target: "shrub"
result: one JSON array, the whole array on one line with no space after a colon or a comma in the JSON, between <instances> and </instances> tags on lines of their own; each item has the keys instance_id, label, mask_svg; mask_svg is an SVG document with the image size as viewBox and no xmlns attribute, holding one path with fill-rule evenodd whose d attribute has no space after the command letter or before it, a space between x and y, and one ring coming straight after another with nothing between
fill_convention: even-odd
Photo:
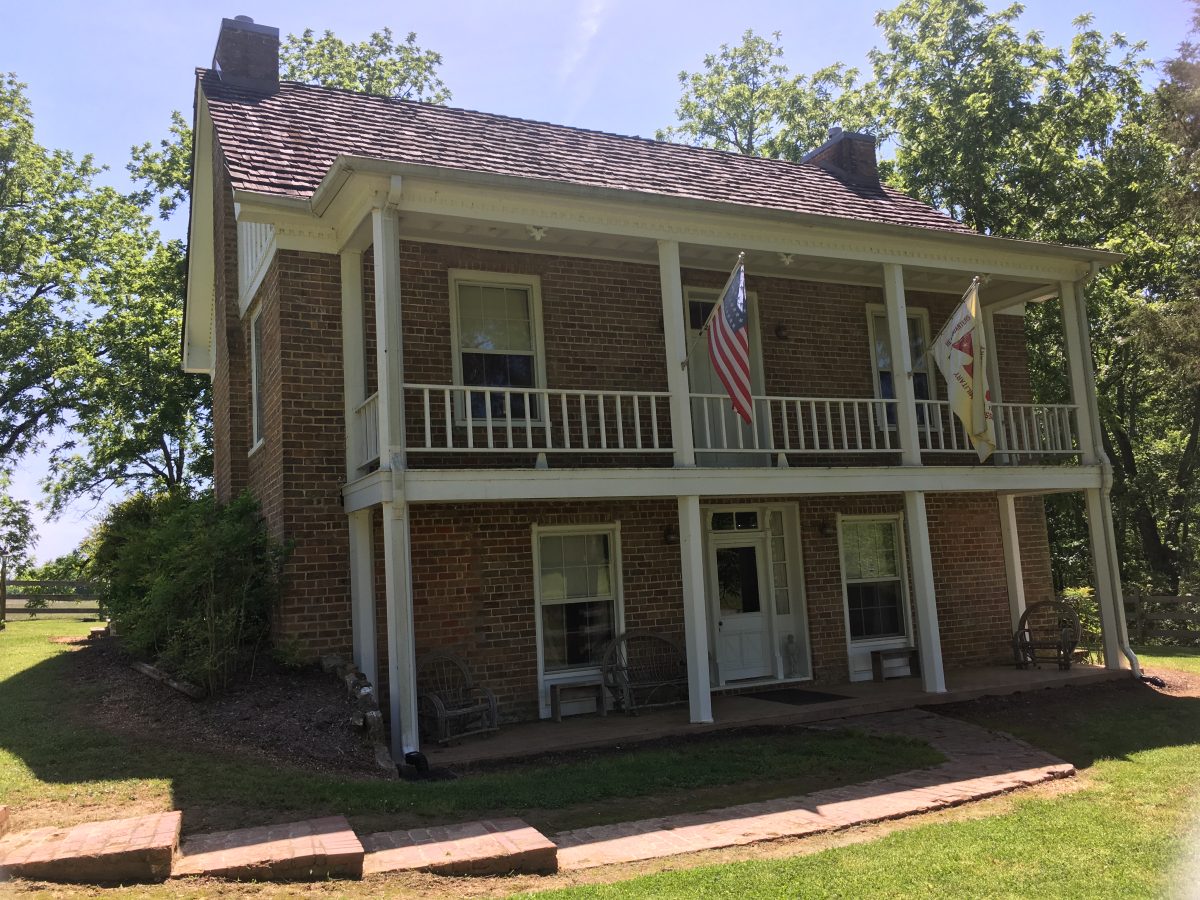
<instances>
[{"instance_id":1,"label":"shrub","mask_svg":"<svg viewBox=\"0 0 1200 900\"><path fill-rule=\"evenodd\" d=\"M283 550L267 533L256 501L247 493L220 507L209 493L194 498L178 492L152 496L138 493L113 508L96 531L91 570L122 642L134 654L153 659L164 668L215 693L224 689L239 670L251 664L269 633L270 615L277 597Z\"/></svg>"}]
</instances>

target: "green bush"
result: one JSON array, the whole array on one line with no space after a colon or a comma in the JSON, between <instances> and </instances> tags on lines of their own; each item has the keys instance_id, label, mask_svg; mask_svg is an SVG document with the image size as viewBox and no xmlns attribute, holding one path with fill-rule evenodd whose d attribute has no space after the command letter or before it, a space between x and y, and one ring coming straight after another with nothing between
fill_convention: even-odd
<instances>
[{"instance_id":1,"label":"green bush","mask_svg":"<svg viewBox=\"0 0 1200 900\"><path fill-rule=\"evenodd\" d=\"M154 496L136 494L112 509L96 531L90 574L99 582L104 603L124 645L136 655L155 660L162 667L215 693L225 689L238 671L252 663L269 634L270 617L278 592L283 549L268 536L256 501L247 493L221 507L209 493L194 498L178 492Z\"/></svg>"}]
</instances>

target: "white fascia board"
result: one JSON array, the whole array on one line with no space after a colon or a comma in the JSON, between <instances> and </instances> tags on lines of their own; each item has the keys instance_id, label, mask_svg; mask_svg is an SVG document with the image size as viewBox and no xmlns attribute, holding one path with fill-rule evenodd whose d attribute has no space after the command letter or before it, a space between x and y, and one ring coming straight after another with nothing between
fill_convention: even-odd
<instances>
[{"instance_id":1,"label":"white fascia board","mask_svg":"<svg viewBox=\"0 0 1200 900\"><path fill-rule=\"evenodd\" d=\"M215 260L213 210L214 175L212 170L213 128L203 93L198 84L193 129L192 179L190 192L187 257L187 276L182 335L181 361L183 370L189 373L213 375L215 366L216 305L215 286Z\"/></svg>"},{"instance_id":2,"label":"white fascia board","mask_svg":"<svg viewBox=\"0 0 1200 900\"><path fill-rule=\"evenodd\" d=\"M342 489L343 505L347 514L379 505L386 500L392 500L392 484L391 473L385 470L377 470L344 485Z\"/></svg>"},{"instance_id":3,"label":"white fascia board","mask_svg":"<svg viewBox=\"0 0 1200 900\"><path fill-rule=\"evenodd\" d=\"M401 208L541 226L561 227L691 243L823 256L851 258L1046 280L1070 271L1078 279L1095 262L1106 266L1125 258L1119 253L968 233L949 232L747 206L656 195L341 155L313 194L312 208L320 213L333 202L349 178L398 174L406 178Z\"/></svg>"},{"instance_id":4,"label":"white fascia board","mask_svg":"<svg viewBox=\"0 0 1200 900\"><path fill-rule=\"evenodd\" d=\"M525 499L599 499L612 497L757 496L900 493L906 491L947 492L991 491L1011 493L1080 490L1100 486L1101 474L1098 466L1029 466L1007 467L960 466L916 467L835 467L776 469L691 468L542 470L489 470L409 469L405 471L405 498L410 502L509 501Z\"/></svg>"}]
</instances>

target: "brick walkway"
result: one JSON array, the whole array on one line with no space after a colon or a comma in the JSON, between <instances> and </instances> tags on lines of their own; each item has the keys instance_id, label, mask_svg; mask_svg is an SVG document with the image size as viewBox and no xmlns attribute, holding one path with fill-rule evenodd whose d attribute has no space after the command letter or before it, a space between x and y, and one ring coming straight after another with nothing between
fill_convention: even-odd
<instances>
[{"instance_id":1,"label":"brick walkway","mask_svg":"<svg viewBox=\"0 0 1200 900\"><path fill-rule=\"evenodd\" d=\"M935 810L1073 774L1073 767L1018 740L929 712L907 710L850 717L810 728L853 729L872 734L900 735L927 742L947 758L942 764L846 787L708 811L567 831L549 839L517 818L372 834L360 840L342 816L188 837L175 857L180 827L180 812L58 829L47 828L0 836L0 873L47 880L95 883L160 881L170 876L204 875L238 879L310 881L409 870L459 875L494 875L580 869L813 834Z\"/></svg>"},{"instance_id":2,"label":"brick walkway","mask_svg":"<svg viewBox=\"0 0 1200 900\"><path fill-rule=\"evenodd\" d=\"M589 868L818 833L930 811L1000 794L1026 786L1075 774L1073 766L1017 740L960 721L925 712L910 710L836 720L819 728L850 728L874 734L899 734L928 742L947 758L940 765L846 787L698 813L684 814L558 833L551 838L559 846L558 863L560 870Z\"/></svg>"}]
</instances>

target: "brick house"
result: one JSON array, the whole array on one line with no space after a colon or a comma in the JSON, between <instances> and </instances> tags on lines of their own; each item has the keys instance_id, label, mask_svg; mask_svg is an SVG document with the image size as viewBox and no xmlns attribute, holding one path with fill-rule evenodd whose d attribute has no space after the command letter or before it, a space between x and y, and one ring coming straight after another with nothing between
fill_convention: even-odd
<instances>
[{"instance_id":1,"label":"brick house","mask_svg":"<svg viewBox=\"0 0 1200 900\"><path fill-rule=\"evenodd\" d=\"M594 677L602 648L616 633L641 628L676 636L687 651L691 721L710 722L712 693L771 683L869 680L872 650L915 646L925 691L945 691L947 669L1007 661L1014 622L1027 603L1053 596L1042 495L1070 490L1085 495L1107 666L1117 668L1127 649L1081 286L1111 253L983 236L879 182L872 138L837 131L803 163L769 160L277 81L278 30L224 19L212 69L198 71L183 368L212 377L217 496L253 491L274 534L294 544L274 633L306 656L350 652L386 696L396 749L417 747L414 665L422 653L449 647L498 693L504 721L547 716L549 685ZM924 348L980 273L1000 452L980 465L954 417ZM756 424L738 424L702 347L682 364L739 251L746 251ZM1022 311L1059 297L1071 402L1053 406L1033 400Z\"/></svg>"}]
</instances>

